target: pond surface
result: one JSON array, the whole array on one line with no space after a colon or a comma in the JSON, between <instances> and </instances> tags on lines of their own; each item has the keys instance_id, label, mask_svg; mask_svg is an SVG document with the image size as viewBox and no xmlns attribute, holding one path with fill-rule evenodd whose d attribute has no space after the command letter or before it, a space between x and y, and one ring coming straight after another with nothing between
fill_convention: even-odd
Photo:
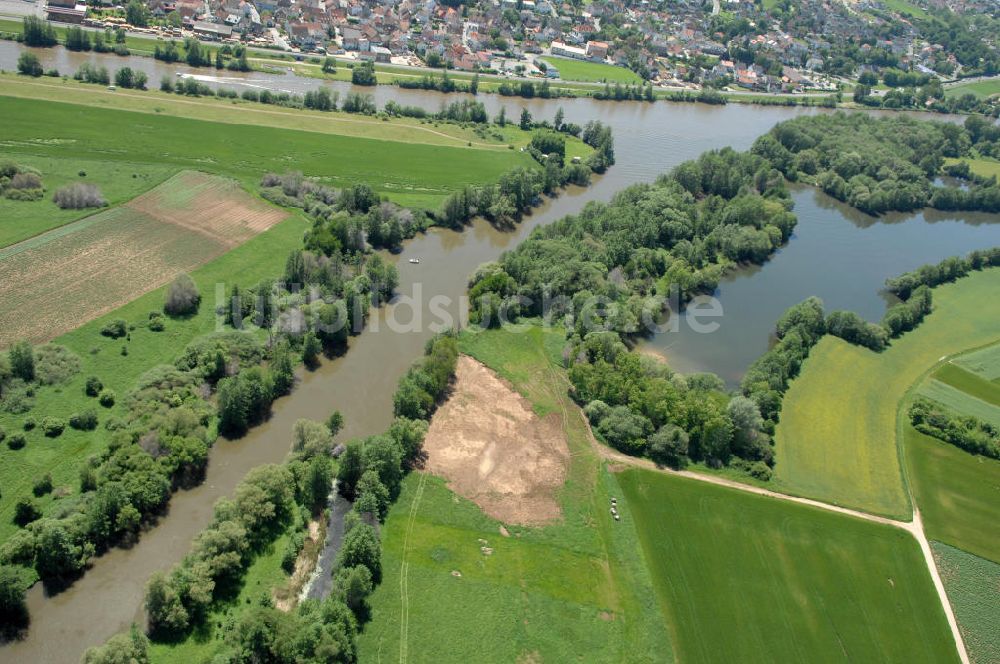
<instances>
[{"instance_id":1,"label":"pond surface","mask_svg":"<svg viewBox=\"0 0 1000 664\"><path fill-rule=\"evenodd\" d=\"M213 448L204 484L173 496L168 514L131 549L117 549L94 561L93 569L66 591L48 598L39 584L28 594L32 623L27 639L0 649L0 662L76 663L87 647L99 644L134 621L143 624L142 592L149 575L181 561L195 535L211 521L213 502L229 493L253 466L282 461L289 448L291 427L298 418L324 419L336 408L346 416L344 438L378 433L389 425L395 384L435 331L429 324L442 310L458 321L467 277L483 262L493 260L525 238L533 228L578 211L589 201L604 201L629 184L648 181L707 150L729 146L742 151L777 122L819 110L743 105L711 106L695 104L603 102L591 99L526 100L481 94L479 98L493 115L503 106L513 118L525 107L537 118L552 118L560 106L572 123L600 120L613 127L618 163L586 189L573 188L538 208L513 231L500 231L479 219L462 233L438 229L409 241L400 255L391 258L400 268L399 298L373 315L367 330L351 340L350 352L312 372L303 372L294 393L275 402L272 418L239 441L218 440ZM774 321L786 308L812 294L823 298L829 308L851 308L873 320L880 318L887 302L878 292L887 276L978 247L1000 245L998 216L943 216L930 212L872 220L806 187L794 192L799 224L792 239L765 267L733 271L723 282L717 294L725 312L713 334L669 333L646 342L648 348L664 353L678 371L714 371L733 384L753 359L766 349ZM115 69L126 65L146 72L154 88L162 77L194 72L212 85L234 88L250 86L301 93L325 85L344 93L351 89L374 94L380 107L389 99L433 109L462 96L381 86L373 89L288 75L220 72L210 69L164 64L148 58L73 53L61 48L35 49L44 65L71 74L85 61ZM0 69L14 69L21 45L0 41ZM417 330L400 330L416 318L422 321ZM433 296L447 297L451 304L431 301Z\"/></svg>"}]
</instances>

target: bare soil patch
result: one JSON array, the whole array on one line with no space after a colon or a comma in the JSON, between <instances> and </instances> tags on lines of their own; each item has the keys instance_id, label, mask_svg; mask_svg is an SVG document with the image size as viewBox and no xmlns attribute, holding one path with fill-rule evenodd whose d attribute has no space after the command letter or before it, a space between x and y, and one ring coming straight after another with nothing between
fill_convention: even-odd
<instances>
[{"instance_id":1,"label":"bare soil patch","mask_svg":"<svg viewBox=\"0 0 1000 664\"><path fill-rule=\"evenodd\" d=\"M488 515L508 524L541 525L561 517L558 493L566 480L569 458L569 450L559 415L555 412L541 419L532 409L531 404L491 370L469 357L460 356L453 393L435 414L424 442L427 457L425 469L446 479L451 490L477 504Z\"/></svg>"},{"instance_id":2,"label":"bare soil patch","mask_svg":"<svg viewBox=\"0 0 1000 664\"><path fill-rule=\"evenodd\" d=\"M51 339L122 305L215 258L284 219L288 214L248 195L233 181L198 173L183 172L124 205L101 212L0 251L0 349L21 338L37 343Z\"/></svg>"}]
</instances>

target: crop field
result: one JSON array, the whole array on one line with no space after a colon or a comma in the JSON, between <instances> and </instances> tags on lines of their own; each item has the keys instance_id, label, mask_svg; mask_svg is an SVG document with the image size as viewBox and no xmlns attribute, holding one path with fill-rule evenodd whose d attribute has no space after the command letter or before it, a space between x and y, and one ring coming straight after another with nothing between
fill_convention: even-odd
<instances>
[{"instance_id":1,"label":"crop field","mask_svg":"<svg viewBox=\"0 0 1000 664\"><path fill-rule=\"evenodd\" d=\"M577 60L559 57L545 57L541 59L558 70L561 78L569 81L592 82L604 82L630 84L642 83L643 79L630 69L601 63Z\"/></svg>"},{"instance_id":2,"label":"crop field","mask_svg":"<svg viewBox=\"0 0 1000 664\"><path fill-rule=\"evenodd\" d=\"M0 251L0 297L6 305L0 315L0 348L24 338L36 342L49 340L168 282L179 273L189 272L283 220L287 213L246 194L235 181L186 171L124 205L97 214Z\"/></svg>"},{"instance_id":3,"label":"crop field","mask_svg":"<svg viewBox=\"0 0 1000 664\"><path fill-rule=\"evenodd\" d=\"M1000 382L994 382L962 367L953 362L944 365L933 374L932 378L937 380L980 400L996 406L1000 406Z\"/></svg>"},{"instance_id":4,"label":"crop field","mask_svg":"<svg viewBox=\"0 0 1000 664\"><path fill-rule=\"evenodd\" d=\"M987 380L994 382L1000 380L1000 343L972 353L962 355L954 359L953 363Z\"/></svg>"},{"instance_id":5,"label":"crop field","mask_svg":"<svg viewBox=\"0 0 1000 664\"><path fill-rule=\"evenodd\" d=\"M909 389L943 357L1000 340L1000 321L992 307L982 306L1000 290L1000 269L989 269L934 289L934 310L919 327L896 340L883 353L875 353L832 337L825 337L814 348L784 398L781 419L775 437L777 460L775 485L781 490L892 517L908 519L910 512L899 463L897 440L897 409Z\"/></svg>"},{"instance_id":6,"label":"crop field","mask_svg":"<svg viewBox=\"0 0 1000 664\"><path fill-rule=\"evenodd\" d=\"M557 362L564 341L561 331L535 328L525 335L498 331L462 335L461 350L494 369L532 403L539 416L556 415L563 423L571 456L566 484L560 493L562 520L544 527L513 526L487 517L475 504L449 491L443 479L418 471L406 478L400 499L392 508L382 531L384 579L371 598L372 618L359 639L360 661L441 662L671 661L672 651L639 550L631 517L624 509L621 522L613 522L608 510L611 495L621 496L614 476L606 472L591 448L582 416L566 395L567 381Z\"/></svg>"},{"instance_id":7,"label":"crop field","mask_svg":"<svg viewBox=\"0 0 1000 664\"><path fill-rule=\"evenodd\" d=\"M526 153L504 149L433 145L277 128L266 126L203 121L164 114L125 111L62 103L4 97L4 133L0 140L0 150L20 159L23 154L68 160L99 159L110 162L152 162L179 169L205 170L235 178L254 188L264 173L297 170L337 188L364 182L402 205L436 208L448 194L467 185L498 181L500 175L516 166L530 167L534 162ZM394 123L379 122L388 127Z\"/></svg>"},{"instance_id":8,"label":"crop field","mask_svg":"<svg viewBox=\"0 0 1000 664\"><path fill-rule=\"evenodd\" d=\"M678 660L686 662L807 662L880 661L889 662L950 662L958 659L947 622L916 541L902 530L775 499L641 469L631 469L619 475L666 620L661 628L673 635Z\"/></svg>"},{"instance_id":9,"label":"crop field","mask_svg":"<svg viewBox=\"0 0 1000 664\"><path fill-rule=\"evenodd\" d=\"M972 396L965 392L938 380L927 380L917 390L918 394L940 403L959 414L976 417L1000 428L1000 408Z\"/></svg>"},{"instance_id":10,"label":"crop field","mask_svg":"<svg viewBox=\"0 0 1000 664\"><path fill-rule=\"evenodd\" d=\"M1000 620L1000 566L949 546L932 542L933 554L962 634L972 664L986 664L1000 661L1000 632L996 629Z\"/></svg>"},{"instance_id":11,"label":"crop field","mask_svg":"<svg viewBox=\"0 0 1000 664\"><path fill-rule=\"evenodd\" d=\"M111 207L122 203L157 185L176 172L176 168L149 164L120 162L110 163L94 160L75 160L71 162L58 159L31 156L25 157L0 153L0 163L11 161L41 171L46 196L37 201L16 201L0 197L0 248L23 240L91 214L95 210L84 210L60 209L52 200L53 191L75 182L83 182L97 186Z\"/></svg>"},{"instance_id":12,"label":"crop field","mask_svg":"<svg viewBox=\"0 0 1000 664\"><path fill-rule=\"evenodd\" d=\"M919 508L927 537L950 545L1000 564L1000 539L996 535L996 524L1000 522L1000 461L970 454L952 445L920 433L910 426L904 426L904 440L908 477L915 501Z\"/></svg>"},{"instance_id":13,"label":"crop field","mask_svg":"<svg viewBox=\"0 0 1000 664\"><path fill-rule=\"evenodd\" d=\"M54 342L66 346L80 359L80 371L64 384L37 388L32 410L24 415L0 411L0 427L9 432L19 431L28 416L41 420L42 413L66 420L73 413L94 405L95 400L84 395L84 384L87 376L96 376L120 397L116 405L99 413L100 420L123 415L122 397L135 385L139 376L153 366L171 362L191 340L216 329L215 284L249 286L280 273L289 251L301 245L302 234L309 225L301 216L294 214L268 230L191 272L202 296L202 304L197 314L189 318L167 320L165 331L155 333L145 325L149 312L162 310L165 288L155 289L119 308L58 337ZM14 506L19 497L31 494L31 484L49 472L57 491L36 501L45 514L59 503L52 498L60 494L74 494L79 484L79 467L87 457L102 450L107 442L101 425L97 431L88 432L67 428L59 438L46 438L37 428L27 433L27 446L20 450L11 450L5 445L0 446L0 543L18 529L12 522ZM135 326L128 339L113 340L99 334L101 327L111 319L122 319Z\"/></svg>"}]
</instances>

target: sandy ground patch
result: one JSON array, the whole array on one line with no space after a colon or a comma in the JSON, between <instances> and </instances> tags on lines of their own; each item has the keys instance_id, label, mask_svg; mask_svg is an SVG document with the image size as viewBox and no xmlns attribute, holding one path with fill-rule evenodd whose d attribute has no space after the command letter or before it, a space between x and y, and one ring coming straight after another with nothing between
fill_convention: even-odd
<instances>
[{"instance_id":1,"label":"sandy ground patch","mask_svg":"<svg viewBox=\"0 0 1000 664\"><path fill-rule=\"evenodd\" d=\"M531 404L488 368L467 356L461 356L458 361L454 390L449 398L435 414L424 442L427 459L424 469L447 479L450 489L480 506L490 516L508 524L540 525L562 516L557 493L566 480L569 451L559 416L554 413L540 419L531 408Z\"/></svg>"}]
</instances>

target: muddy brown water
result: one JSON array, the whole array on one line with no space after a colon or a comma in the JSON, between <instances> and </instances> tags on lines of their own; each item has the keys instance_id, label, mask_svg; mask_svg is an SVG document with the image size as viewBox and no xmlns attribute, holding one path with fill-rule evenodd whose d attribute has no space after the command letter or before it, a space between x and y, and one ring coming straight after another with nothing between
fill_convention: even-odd
<instances>
[{"instance_id":1,"label":"muddy brown water","mask_svg":"<svg viewBox=\"0 0 1000 664\"><path fill-rule=\"evenodd\" d=\"M353 339L348 354L303 375L294 392L275 403L271 419L239 441L219 440L212 449L205 483L173 496L168 514L131 549L116 549L96 560L85 576L64 592L48 598L38 584L27 598L33 623L25 640L0 648L0 662L77 663L85 649L142 620L142 590L150 575L181 560L194 536L210 522L214 501L229 494L251 467L281 461L287 453L292 425L299 418L325 419L334 408L346 415L345 437L376 433L390 422L394 385L433 334L439 310L458 320L468 275L482 262L493 260L523 239L535 227L580 210L588 201L605 200L630 183L644 182L709 149L731 146L743 150L775 123L813 110L731 104L719 107L693 104L600 102L592 99L526 100L479 95L492 115L502 106L515 119L523 106L540 118L551 118L561 105L568 120L581 124L595 118L613 126L618 164L586 189L575 188L544 204L512 231L501 231L480 220L462 233L436 229L407 243L402 254L391 258L399 265L401 281L397 301L374 313L368 329ZM800 224L790 243L763 267L737 270L726 277L717 294L724 310L717 332L697 335L681 324L679 333L664 333L646 343L651 349L665 354L676 369L715 371L732 383L767 345L774 320L785 308L811 294L819 295L832 307L851 308L878 320L887 302L878 292L885 278L920 264L980 247L1000 245L998 215L946 216L931 212L874 219L859 214L813 190L802 188L794 192ZM59 49L35 49L44 65L71 74L84 60L113 69L126 65L146 71L154 87L163 75L194 71L184 65L167 65L149 59L73 53ZM210 84L227 87L254 86L300 93L323 84L344 92L352 86L287 75L220 73L206 69L195 72ZM381 86L372 91L380 105L390 98L432 109L459 97ZM0 41L0 69L13 69L22 46ZM420 290L419 305L414 308L404 299ZM417 314L422 320L417 329L405 329ZM451 299L447 307L432 295Z\"/></svg>"}]
</instances>

